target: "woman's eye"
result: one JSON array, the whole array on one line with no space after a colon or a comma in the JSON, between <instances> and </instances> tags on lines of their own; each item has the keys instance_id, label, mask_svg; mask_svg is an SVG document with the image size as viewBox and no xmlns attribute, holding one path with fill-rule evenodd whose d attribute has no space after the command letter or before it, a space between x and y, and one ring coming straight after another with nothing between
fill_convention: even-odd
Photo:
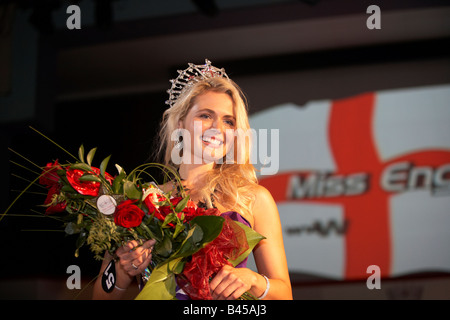
<instances>
[{"instance_id":1,"label":"woman's eye","mask_svg":"<svg viewBox=\"0 0 450 320\"><path fill-rule=\"evenodd\" d=\"M198 117L205 119L209 119L210 117L210 115L208 114L202 114Z\"/></svg>"},{"instance_id":2,"label":"woman's eye","mask_svg":"<svg viewBox=\"0 0 450 320\"><path fill-rule=\"evenodd\" d=\"M224 121L228 126L233 127L234 127L235 123L234 125L234 121L230 120L226 120Z\"/></svg>"}]
</instances>

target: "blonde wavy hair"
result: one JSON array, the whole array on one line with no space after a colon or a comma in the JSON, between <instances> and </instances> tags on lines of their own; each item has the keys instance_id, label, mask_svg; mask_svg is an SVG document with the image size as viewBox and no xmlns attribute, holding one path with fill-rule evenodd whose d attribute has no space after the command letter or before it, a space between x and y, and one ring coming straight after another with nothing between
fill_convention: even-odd
<instances>
[{"instance_id":1,"label":"blonde wavy hair","mask_svg":"<svg viewBox=\"0 0 450 320\"><path fill-rule=\"evenodd\" d=\"M254 201L254 193L252 189L257 183L257 179L254 166L250 162L251 140L246 143L234 143L234 155L240 155L240 161L222 161L222 163L215 163L213 169L209 171L205 178L206 182L200 190L196 190L206 201L207 205L211 206L212 200L217 201L225 208L234 210L244 214L251 214L251 207ZM192 107L195 103L197 97L209 91L228 94L233 102L236 121L236 130L241 129L246 133L250 128L247 111L247 101L242 91L234 81L224 78L209 78L196 83L180 96L171 108L167 109L164 113L158 138L159 142L158 156L160 161L176 170L180 167L171 161L172 151L176 142L171 139L172 133L177 130L179 121L183 121Z\"/></svg>"}]
</instances>

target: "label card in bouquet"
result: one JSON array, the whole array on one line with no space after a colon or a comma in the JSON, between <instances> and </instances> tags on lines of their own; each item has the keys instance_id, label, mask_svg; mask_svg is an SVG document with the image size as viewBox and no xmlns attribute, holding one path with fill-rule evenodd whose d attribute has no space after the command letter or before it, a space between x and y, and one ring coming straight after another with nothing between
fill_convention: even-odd
<instances>
[{"instance_id":1,"label":"label card in bouquet","mask_svg":"<svg viewBox=\"0 0 450 320\"><path fill-rule=\"evenodd\" d=\"M116 208L117 204L114 198L108 195L102 195L98 198L97 203L97 207L100 212L106 215L110 215L114 213Z\"/></svg>"}]
</instances>

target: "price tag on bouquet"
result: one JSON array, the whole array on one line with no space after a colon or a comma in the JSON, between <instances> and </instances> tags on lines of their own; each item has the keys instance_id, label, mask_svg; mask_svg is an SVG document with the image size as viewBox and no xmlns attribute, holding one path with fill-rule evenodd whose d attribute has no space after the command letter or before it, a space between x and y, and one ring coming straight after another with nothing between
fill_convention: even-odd
<instances>
[{"instance_id":1,"label":"price tag on bouquet","mask_svg":"<svg viewBox=\"0 0 450 320\"><path fill-rule=\"evenodd\" d=\"M111 260L102 275L102 282L101 280L102 287L105 292L109 293L114 289L116 281L115 261Z\"/></svg>"}]
</instances>

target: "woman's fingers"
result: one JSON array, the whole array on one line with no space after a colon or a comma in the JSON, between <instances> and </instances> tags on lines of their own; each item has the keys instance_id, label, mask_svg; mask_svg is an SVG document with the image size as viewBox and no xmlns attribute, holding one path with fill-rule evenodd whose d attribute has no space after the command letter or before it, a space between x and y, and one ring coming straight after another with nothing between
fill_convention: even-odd
<instances>
[{"instance_id":1,"label":"woman's fingers","mask_svg":"<svg viewBox=\"0 0 450 320\"><path fill-rule=\"evenodd\" d=\"M117 255L119 258L121 267L131 276L134 276L139 274L145 270L151 260L151 252L156 240L149 240L145 242L141 245L136 241L132 240L123 245L122 247L117 250Z\"/></svg>"},{"instance_id":2,"label":"woman's fingers","mask_svg":"<svg viewBox=\"0 0 450 320\"><path fill-rule=\"evenodd\" d=\"M239 271L232 267L228 266L224 266L210 282L211 296L212 294L213 299L224 300L234 300L239 298L245 292L250 289L250 286L246 285L241 279L238 275Z\"/></svg>"},{"instance_id":3,"label":"woman's fingers","mask_svg":"<svg viewBox=\"0 0 450 320\"><path fill-rule=\"evenodd\" d=\"M148 241L144 242L143 247L148 249L152 249L156 242L156 240L152 239L150 240L146 240Z\"/></svg>"},{"instance_id":4,"label":"woman's fingers","mask_svg":"<svg viewBox=\"0 0 450 320\"><path fill-rule=\"evenodd\" d=\"M153 247L156 242L155 240L148 240L141 246L136 248L132 254L132 256L137 263L141 264L145 262L151 254Z\"/></svg>"},{"instance_id":5,"label":"woman's fingers","mask_svg":"<svg viewBox=\"0 0 450 320\"><path fill-rule=\"evenodd\" d=\"M150 264L152 256L150 253L145 260L143 262L138 268L136 271L138 272L138 274L142 273L147 267Z\"/></svg>"}]
</instances>

